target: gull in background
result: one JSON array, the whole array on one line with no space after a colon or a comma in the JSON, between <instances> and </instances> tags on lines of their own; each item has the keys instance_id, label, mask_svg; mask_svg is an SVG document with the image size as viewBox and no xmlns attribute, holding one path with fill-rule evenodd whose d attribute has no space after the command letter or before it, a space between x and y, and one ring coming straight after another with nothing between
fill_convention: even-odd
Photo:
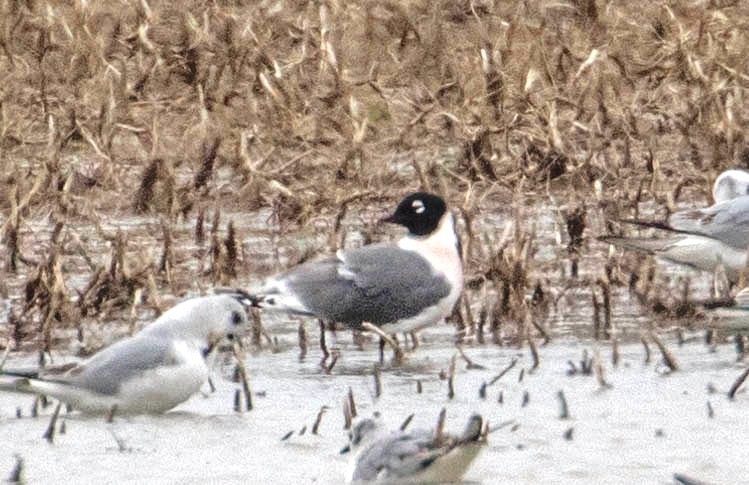
<instances>
[{"instance_id":1,"label":"gull in background","mask_svg":"<svg viewBox=\"0 0 749 485\"><path fill-rule=\"evenodd\" d=\"M622 221L648 227L652 227L669 232L671 236L667 238L645 238L606 236L599 239L603 242L651 254L661 259L695 268L703 271L714 272L719 265L723 265L728 279L733 282L738 281L740 273L746 265L747 246L749 246L749 172L733 169L721 173L714 183L713 190L714 205L705 208L684 210L673 213L665 223L629 220Z\"/></svg>"},{"instance_id":2,"label":"gull in background","mask_svg":"<svg viewBox=\"0 0 749 485\"><path fill-rule=\"evenodd\" d=\"M459 482L481 450L484 443L482 436L483 421L480 415L474 414L469 419L465 429L460 436L453 436L430 430L389 431L379 415L356 422L349 433L349 444L341 450L341 454L352 452L346 474L346 484L367 483L450 483Z\"/></svg>"},{"instance_id":3,"label":"gull in background","mask_svg":"<svg viewBox=\"0 0 749 485\"><path fill-rule=\"evenodd\" d=\"M452 215L441 197L428 193L420 192L409 195L402 200L393 214L381 221L402 225L408 229L408 234L395 243L373 244L353 249L339 250L335 256L301 264L269 279L257 290L246 292L247 298L252 305L267 310L315 317L344 324L353 329L360 329L366 323L373 325L380 335L414 331L442 320L450 314L462 290L463 275L459 244Z\"/></svg>"},{"instance_id":4,"label":"gull in background","mask_svg":"<svg viewBox=\"0 0 749 485\"><path fill-rule=\"evenodd\" d=\"M29 372L0 371L0 390L39 394L55 398L84 413L97 414L115 411L126 414L163 413L183 402L199 391L210 375L206 360L220 340L238 338L245 334L247 323L247 315L237 296L223 294L188 299L171 308L137 334L108 346L80 364L65 367L60 374L46 369Z\"/></svg>"}]
</instances>

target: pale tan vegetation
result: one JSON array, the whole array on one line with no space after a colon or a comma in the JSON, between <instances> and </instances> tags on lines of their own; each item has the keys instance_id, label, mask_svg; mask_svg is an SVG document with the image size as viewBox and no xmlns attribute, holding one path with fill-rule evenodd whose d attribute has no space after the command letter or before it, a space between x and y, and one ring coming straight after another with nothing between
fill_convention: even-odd
<instances>
[{"instance_id":1,"label":"pale tan vegetation","mask_svg":"<svg viewBox=\"0 0 749 485\"><path fill-rule=\"evenodd\" d=\"M653 200L670 211L687 190L704 201L714 176L725 167L748 164L745 140L749 78L749 6L737 1L654 2L550 1L212 1L0 1L0 218L3 247L0 286L14 301L7 336L19 343L38 333L43 349L52 347L54 324L76 327L86 317L133 319L142 305L162 309L161 295L247 280L266 270L241 249L242 234L221 213L268 210L276 233L292 234L320 215L332 221L330 247L341 245L341 223L348 211L390 206L407 191L421 188L443 193L462 214L471 305L463 304L460 321L483 337L483 325L500 342L502 319L542 329L549 283L532 268L535 225L525 219L521 206L536 196L565 209L558 214L570 247L563 257L584 260L583 233L591 210L599 221L615 220L622 211L637 212L640 201ZM597 320L618 271L613 263L598 278L564 285L590 287ZM476 218L505 205L517 223L514 229L490 228ZM133 233L121 224L137 215L152 224ZM186 220L195 231L187 235L175 225ZM71 278L86 281L81 290L72 291Z\"/></svg>"}]
</instances>

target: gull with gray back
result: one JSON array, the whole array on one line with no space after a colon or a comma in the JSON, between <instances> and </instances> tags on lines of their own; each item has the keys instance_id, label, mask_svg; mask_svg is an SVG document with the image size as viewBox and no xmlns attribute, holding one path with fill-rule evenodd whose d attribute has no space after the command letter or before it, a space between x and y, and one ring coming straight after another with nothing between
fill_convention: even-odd
<instances>
[{"instance_id":1,"label":"gull with gray back","mask_svg":"<svg viewBox=\"0 0 749 485\"><path fill-rule=\"evenodd\" d=\"M665 223L659 223L644 221L623 221L647 227L652 227L666 231L672 235L665 238L641 238L608 236L600 238L603 242L651 254L661 259L692 267L696 269L712 272L721 264L725 268L727 279L736 282L746 263L746 253L749 242L749 183L749 172L734 169L723 172L715 181L713 188L714 205L705 208L684 210L672 214Z\"/></svg>"},{"instance_id":2,"label":"gull with gray back","mask_svg":"<svg viewBox=\"0 0 749 485\"><path fill-rule=\"evenodd\" d=\"M270 278L258 289L247 293L252 304L265 310L312 316L344 324L356 330L365 322L375 325L386 333L408 332L438 322L450 314L463 286L463 275L458 240L452 215L441 197L427 193L414 193L402 200L393 214L382 221L403 225L409 233L396 243L367 245L359 248L338 251L335 256L305 263Z\"/></svg>"},{"instance_id":3,"label":"gull with gray back","mask_svg":"<svg viewBox=\"0 0 749 485\"><path fill-rule=\"evenodd\" d=\"M110 412L114 407L119 414L163 413L183 402L199 391L210 375L205 359L221 340L237 338L246 333L247 315L238 298L228 294L187 299L166 312L136 335L117 342L97 353L82 363L64 367L58 373L46 369L30 372L3 371L0 375L0 390L47 395L57 399L84 413L97 414Z\"/></svg>"}]
</instances>

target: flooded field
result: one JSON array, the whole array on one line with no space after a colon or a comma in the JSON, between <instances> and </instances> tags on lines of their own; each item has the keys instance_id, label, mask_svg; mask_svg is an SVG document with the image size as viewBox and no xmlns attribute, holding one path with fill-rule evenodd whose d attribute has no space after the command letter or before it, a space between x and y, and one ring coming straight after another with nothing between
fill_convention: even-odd
<instances>
[{"instance_id":1,"label":"flooded field","mask_svg":"<svg viewBox=\"0 0 749 485\"><path fill-rule=\"evenodd\" d=\"M444 406L449 430L460 430L470 414L478 411L497 429L465 479L473 483L672 483L676 473L709 483L749 483L745 451L749 431L747 383L729 400L729 390L748 365L740 359L749 321L743 310L705 310L704 300L735 295L726 279L609 248L598 236L651 236L620 221L643 218L655 223L677 210L711 204L710 187L722 169L749 166L747 68L749 8L742 2L448 1L252 2L142 1L134 2L3 2L0 12L0 353L9 349L7 368L37 364L41 355L55 364L82 359L141 328L180 300L223 286L249 288L274 272L336 250L400 237L400 231L374 224L406 194L420 189L443 195L455 213L462 242L466 288L449 323L421 331L421 347L402 366L381 368L382 395L375 396L376 342L368 338L361 350L347 331L336 333L342 356L330 369L321 368L317 321L304 321L309 351L299 359L299 320L263 315L264 331L246 339L255 409L237 413L231 359L223 354L215 376L216 391L192 398L164 416L115 417L114 422L68 414L52 445L43 438L53 405L31 417L32 397L0 392L0 480L19 463L29 483L341 483L344 471L343 401L351 388L360 416L379 410L393 427L414 413L413 426L432 427ZM454 393L444 376L455 362ZM311 432L320 409L325 409L316 433Z\"/></svg>"},{"instance_id":2,"label":"flooded field","mask_svg":"<svg viewBox=\"0 0 749 485\"><path fill-rule=\"evenodd\" d=\"M490 434L486 448L465 477L469 483L671 483L675 472L711 483L741 483L749 472L743 456L748 428L749 396L743 388L731 401L726 393L746 364L739 363L728 333L721 331L710 346L705 343L703 330L662 331L662 337L678 363L679 371L670 372L652 341L647 354L639 336L653 320L623 287L612 292L612 321L618 341L616 366L612 341L592 340L592 308L588 288L567 290L554 305L545 324L551 338L548 344L538 341L538 367L527 343L499 346L468 341L462 348L475 367L457 354L454 328L446 324L421 331L421 347L400 367L383 366L381 396L375 396L374 366L378 361L377 343L368 337L361 350L346 331L328 332L328 344L338 346L343 354L329 374L320 367L317 322L305 321L310 347L305 359L299 359L298 325L301 320L265 315L264 324L274 342L272 351L267 342L246 359L254 395L254 410L242 413L234 411L235 392L240 386L231 382L232 360L224 354L215 372L216 392L197 396L163 416L116 417L113 423L73 413L64 417L65 434L58 433L51 445L43 437L53 405L39 411L39 417L31 417L32 397L0 393L0 424L5 438L0 443L0 469L10 472L19 456L23 459L25 478L31 483L79 483L124 482L181 483L271 481L275 483L341 483L346 463L338 451L346 442L342 404L351 388L360 416L380 411L393 428L414 412L413 426L434 427L440 408L447 408L447 428L459 432L470 413L479 412L498 430ZM249 219L235 215L245 236L242 249L270 272L303 245L324 245L324 231L301 230L302 237L275 241L262 215ZM556 221L547 206L532 206L526 212L537 221L535 265L568 265L555 233ZM580 263L580 279L593 276L605 260L605 245L594 243ZM659 268L675 280L685 276L695 277L694 294L708 294L709 277L659 263ZM152 244L146 219L136 219L121 226L133 232L132 246ZM106 342L128 330L121 325L90 325L85 335ZM359 215L346 218L347 244L358 244ZM12 353L7 367L35 364L35 354ZM548 273L548 288L560 294L565 281L561 273ZM452 399L445 376L454 357L456 366ZM177 241L190 239L192 220L174 232ZM480 223L485 231L505 217L499 212ZM53 353L56 363L74 358L62 347ZM177 248L178 254L189 254L200 248L187 242ZM326 406L316 435L311 431L320 408ZM242 274L242 284L250 285L257 275ZM493 384L488 384L515 360L516 364ZM570 414L562 419L561 391ZM475 291L471 297L473 307L479 305ZM732 322L741 322L741 315L732 315ZM698 328L709 320L697 318Z\"/></svg>"},{"instance_id":3,"label":"flooded field","mask_svg":"<svg viewBox=\"0 0 749 485\"><path fill-rule=\"evenodd\" d=\"M346 462L337 452L346 442L341 404L351 387L360 416L378 409L393 428L414 412L413 426L434 427L440 408L447 408L447 429L459 431L470 412L479 412L494 425L503 425L489 436L488 444L465 478L472 483L672 483L672 474L680 473L712 483L744 483L749 470L744 458L746 438L749 433L749 395L742 391L731 401L725 395L741 369L731 345L706 346L697 334L681 346L667 341L681 369L671 375L655 351L647 364L641 344L621 345L619 365L612 367L610 346L563 337L540 349L540 366L533 371L529 349L466 346L465 354L482 369L467 369L464 360L457 359L453 399L448 398L448 384L438 374L448 368L454 352L451 333L444 328L425 332L422 346L402 368L382 370L382 394L376 398L372 366L378 360L375 343L357 351L345 334L338 339L343 355L330 376L319 369L317 351L298 363L296 349L253 356L247 362L255 395L253 411L242 413L232 411L236 385L217 377L215 394L197 396L166 415L116 418L113 423L75 415L65 418L65 434L58 434L53 445L42 439L52 407L45 409L37 419L29 417L32 398L0 393L0 422L4 438L0 443L0 467L10 472L16 454L24 458L26 478L32 483L144 483L243 483L260 481L278 483L341 483ZM570 360L578 369L584 353L600 356L608 387L602 386L594 375L568 375ZM517 359L517 364L480 396L480 389ZM316 435L310 433L320 407L328 406ZM294 330L276 332L282 344L295 341ZM569 417L561 420L560 390L568 403ZM295 432L285 441L281 440L290 430ZM422 393L417 393L417 381L421 381ZM15 418L17 407L24 417Z\"/></svg>"}]
</instances>

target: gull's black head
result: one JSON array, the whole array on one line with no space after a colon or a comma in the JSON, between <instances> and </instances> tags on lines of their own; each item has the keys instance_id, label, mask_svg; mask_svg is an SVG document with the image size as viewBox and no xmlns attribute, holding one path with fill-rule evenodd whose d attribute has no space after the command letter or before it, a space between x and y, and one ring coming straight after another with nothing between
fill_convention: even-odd
<instances>
[{"instance_id":1,"label":"gull's black head","mask_svg":"<svg viewBox=\"0 0 749 485\"><path fill-rule=\"evenodd\" d=\"M383 219L383 221L397 224L405 226L411 234L419 236L424 236L429 234L436 230L443 216L447 210L446 202L440 197L433 194L422 192L418 192L409 195L401 201L396 210L392 215Z\"/></svg>"}]
</instances>

